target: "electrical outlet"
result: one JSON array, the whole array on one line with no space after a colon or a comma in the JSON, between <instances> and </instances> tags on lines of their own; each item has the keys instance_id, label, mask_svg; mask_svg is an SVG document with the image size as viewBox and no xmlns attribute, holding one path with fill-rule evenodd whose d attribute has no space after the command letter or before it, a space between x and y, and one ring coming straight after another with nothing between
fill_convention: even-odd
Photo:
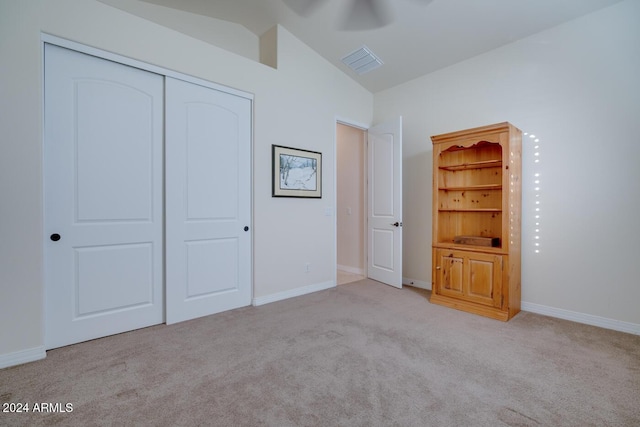
<instances>
[{"instance_id":1,"label":"electrical outlet","mask_svg":"<svg viewBox=\"0 0 640 427\"><path fill-rule=\"evenodd\" d=\"M311 264L307 262L306 264L305 262L305 272L308 273L310 272L311 268Z\"/></svg>"}]
</instances>

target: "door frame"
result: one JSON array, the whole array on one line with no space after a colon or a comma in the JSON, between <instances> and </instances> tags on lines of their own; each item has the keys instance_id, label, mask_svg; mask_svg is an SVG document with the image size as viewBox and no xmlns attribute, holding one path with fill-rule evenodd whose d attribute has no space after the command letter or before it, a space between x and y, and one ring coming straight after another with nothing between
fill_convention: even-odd
<instances>
[{"instance_id":1,"label":"door frame","mask_svg":"<svg viewBox=\"0 0 640 427\"><path fill-rule=\"evenodd\" d=\"M334 160L334 197L333 201L334 209L334 230L333 267L333 278L334 286L337 286L337 262L338 230L337 223L338 219L337 204L337 191L338 187L337 178L338 171L337 164L337 146L338 142L337 125L340 124L364 131L366 133L371 126L367 125L342 117L336 116L334 127L334 142L333 146ZM363 148L363 178L365 182L362 207L364 214L363 219L363 239L364 261L363 272L366 279L368 276L368 256L367 252L368 244L367 219L368 205L368 162L367 158L368 146L368 138L365 136Z\"/></svg>"},{"instance_id":2,"label":"door frame","mask_svg":"<svg viewBox=\"0 0 640 427\"><path fill-rule=\"evenodd\" d=\"M104 59L114 62L151 72L167 77L171 77L231 94L251 100L253 107L254 101L254 94L226 86L220 84L151 64L114 53L106 51L46 33L42 32L41 37L42 81L44 85L44 44L51 44ZM252 149L253 147L253 127L252 129ZM253 122L253 113L252 115L252 124Z\"/></svg>"},{"instance_id":3,"label":"door frame","mask_svg":"<svg viewBox=\"0 0 640 427\"><path fill-rule=\"evenodd\" d=\"M249 161L251 166L250 179L250 213L249 224L251 236L251 243L250 252L251 256L250 269L250 299L253 300L255 283L254 270L254 243L255 239L254 230L254 162L255 140L254 132L255 124L255 105L254 94L236 89L158 66L76 42L46 33L40 32L40 49L41 66L40 75L41 87L44 88L45 80L45 45L50 44L110 61L158 74L164 77L169 77L209 88L247 99L251 102L251 108L250 157ZM44 288L42 326L43 336L46 332L46 316L45 311L47 306L46 295L46 288ZM43 210L42 223L41 225L43 232L41 251L41 255L44 260L46 255L44 231L46 214ZM42 98L42 122L41 149L44 154L45 135L44 130L44 98ZM162 287L166 297L166 265L163 260L163 282ZM165 297L163 311L163 324L166 323L166 299ZM43 279L43 287L48 286L49 281L46 275ZM163 243L166 235L166 224L163 224ZM43 189L45 177L43 173L42 178ZM44 210L44 190L43 192L43 208Z\"/></svg>"}]
</instances>

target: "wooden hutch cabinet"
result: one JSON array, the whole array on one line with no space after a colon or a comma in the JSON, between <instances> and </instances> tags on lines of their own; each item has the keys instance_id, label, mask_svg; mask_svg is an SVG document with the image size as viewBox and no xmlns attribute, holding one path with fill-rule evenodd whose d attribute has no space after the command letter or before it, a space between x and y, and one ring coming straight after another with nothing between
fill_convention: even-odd
<instances>
[{"instance_id":1,"label":"wooden hutch cabinet","mask_svg":"<svg viewBox=\"0 0 640 427\"><path fill-rule=\"evenodd\" d=\"M504 321L508 320L520 311L521 279L521 131L507 122L493 125L445 134L431 137L433 144L433 261L431 302Z\"/></svg>"}]
</instances>

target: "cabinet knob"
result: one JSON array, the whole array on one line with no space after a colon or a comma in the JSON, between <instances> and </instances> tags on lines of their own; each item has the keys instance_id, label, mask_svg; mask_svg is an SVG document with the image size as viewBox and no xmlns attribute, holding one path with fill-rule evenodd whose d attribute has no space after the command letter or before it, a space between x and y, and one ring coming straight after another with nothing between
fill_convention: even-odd
<instances>
[{"instance_id":1,"label":"cabinet knob","mask_svg":"<svg viewBox=\"0 0 640 427\"><path fill-rule=\"evenodd\" d=\"M441 270L441 266L437 266L436 269L437 270Z\"/></svg>"}]
</instances>

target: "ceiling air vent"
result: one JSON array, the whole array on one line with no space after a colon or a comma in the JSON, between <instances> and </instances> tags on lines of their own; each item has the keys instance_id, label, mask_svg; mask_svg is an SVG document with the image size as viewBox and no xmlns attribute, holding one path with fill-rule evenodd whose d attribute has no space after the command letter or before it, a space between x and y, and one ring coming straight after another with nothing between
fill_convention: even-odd
<instances>
[{"instance_id":1,"label":"ceiling air vent","mask_svg":"<svg viewBox=\"0 0 640 427\"><path fill-rule=\"evenodd\" d=\"M357 74L362 75L379 67L383 64L382 60L375 55L369 48L363 45L363 46L342 58L342 62L356 72Z\"/></svg>"}]
</instances>

